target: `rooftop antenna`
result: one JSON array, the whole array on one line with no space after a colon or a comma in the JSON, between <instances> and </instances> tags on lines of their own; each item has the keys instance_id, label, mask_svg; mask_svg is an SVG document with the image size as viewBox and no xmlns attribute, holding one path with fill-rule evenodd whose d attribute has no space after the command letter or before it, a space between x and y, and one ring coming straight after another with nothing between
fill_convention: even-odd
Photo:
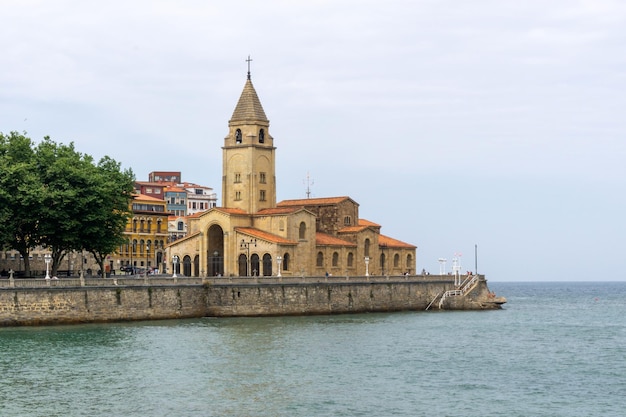
<instances>
[{"instance_id":1,"label":"rooftop antenna","mask_svg":"<svg viewBox=\"0 0 626 417\"><path fill-rule=\"evenodd\" d=\"M309 172L307 172L305 183L307 187L306 188L306 193L307 199L309 199L311 194L310 186L311 186L314 184L313 180L310 179Z\"/></svg>"},{"instance_id":2,"label":"rooftop antenna","mask_svg":"<svg viewBox=\"0 0 626 417\"><path fill-rule=\"evenodd\" d=\"M251 56L249 54L248 57L246 61L248 66L247 79L249 80L251 79L250 64L250 62L253 60L249 57Z\"/></svg>"}]
</instances>

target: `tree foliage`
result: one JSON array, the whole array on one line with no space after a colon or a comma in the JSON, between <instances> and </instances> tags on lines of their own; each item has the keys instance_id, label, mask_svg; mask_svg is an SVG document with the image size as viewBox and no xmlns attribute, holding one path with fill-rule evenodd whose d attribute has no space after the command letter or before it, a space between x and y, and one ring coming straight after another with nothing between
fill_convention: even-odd
<instances>
[{"instance_id":1,"label":"tree foliage","mask_svg":"<svg viewBox=\"0 0 626 417\"><path fill-rule=\"evenodd\" d=\"M131 170L122 170L120 164L108 157L104 157L96 164L91 156L76 151L72 142L68 145L58 144L46 136L36 147L27 136L12 132L8 135L0 134L0 221L0 242L2 246L16 249L24 257L26 274L30 274L28 256L30 249L41 244L52 251L52 271L54 275L65 255L72 251L86 250L94 254L103 271L104 261L107 255L115 251L124 240L124 229L130 214L130 205L134 176Z\"/></svg>"}]
</instances>

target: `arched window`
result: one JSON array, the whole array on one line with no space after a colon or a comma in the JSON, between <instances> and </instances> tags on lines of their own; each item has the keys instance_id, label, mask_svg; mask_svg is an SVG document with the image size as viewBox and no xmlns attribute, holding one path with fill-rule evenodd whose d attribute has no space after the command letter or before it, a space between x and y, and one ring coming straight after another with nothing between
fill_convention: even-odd
<instances>
[{"instance_id":1,"label":"arched window","mask_svg":"<svg viewBox=\"0 0 626 417\"><path fill-rule=\"evenodd\" d=\"M266 253L266 254L263 255L263 264L262 275L265 276L271 276L272 274L272 259L270 255Z\"/></svg>"},{"instance_id":2,"label":"arched window","mask_svg":"<svg viewBox=\"0 0 626 417\"><path fill-rule=\"evenodd\" d=\"M333 267L337 267L338 266L339 254L336 252L334 252L332 258L332 265Z\"/></svg>"},{"instance_id":3,"label":"arched window","mask_svg":"<svg viewBox=\"0 0 626 417\"><path fill-rule=\"evenodd\" d=\"M306 224L305 222L301 222L299 228L299 238L300 240L304 240L306 235Z\"/></svg>"},{"instance_id":4,"label":"arched window","mask_svg":"<svg viewBox=\"0 0 626 417\"><path fill-rule=\"evenodd\" d=\"M383 275L387 272L386 269L387 265L385 264L386 258L385 254L381 252L380 259L381 272Z\"/></svg>"},{"instance_id":5,"label":"arched window","mask_svg":"<svg viewBox=\"0 0 626 417\"><path fill-rule=\"evenodd\" d=\"M163 220L159 219L157 221L157 231L156 231L157 233L161 233L162 221Z\"/></svg>"},{"instance_id":6,"label":"arched window","mask_svg":"<svg viewBox=\"0 0 626 417\"><path fill-rule=\"evenodd\" d=\"M324 263L324 256L322 252L321 251L317 253L316 266L319 267L323 267Z\"/></svg>"},{"instance_id":7,"label":"arched window","mask_svg":"<svg viewBox=\"0 0 626 417\"><path fill-rule=\"evenodd\" d=\"M240 129L237 129L235 135L235 139L237 144L241 144L242 142L242 133Z\"/></svg>"},{"instance_id":8,"label":"arched window","mask_svg":"<svg viewBox=\"0 0 626 417\"><path fill-rule=\"evenodd\" d=\"M370 256L370 241L369 239L365 239L364 244L364 255L366 256Z\"/></svg>"},{"instance_id":9,"label":"arched window","mask_svg":"<svg viewBox=\"0 0 626 417\"><path fill-rule=\"evenodd\" d=\"M408 254L406 260L406 267L408 272L411 272L413 265L413 259L411 254Z\"/></svg>"},{"instance_id":10,"label":"arched window","mask_svg":"<svg viewBox=\"0 0 626 417\"><path fill-rule=\"evenodd\" d=\"M184 223L183 221L179 221L177 225L177 230L182 231L184 230Z\"/></svg>"},{"instance_id":11,"label":"arched window","mask_svg":"<svg viewBox=\"0 0 626 417\"><path fill-rule=\"evenodd\" d=\"M199 257L200 256L196 255L193 262L194 270L193 276L197 276L196 277L200 275L199 270Z\"/></svg>"},{"instance_id":12,"label":"arched window","mask_svg":"<svg viewBox=\"0 0 626 417\"><path fill-rule=\"evenodd\" d=\"M347 266L349 267L353 267L354 260L354 256L352 252L349 252L347 258Z\"/></svg>"},{"instance_id":13,"label":"arched window","mask_svg":"<svg viewBox=\"0 0 626 417\"><path fill-rule=\"evenodd\" d=\"M288 271L290 266L290 256L287 252L283 255L283 259L281 267L283 271Z\"/></svg>"},{"instance_id":14,"label":"arched window","mask_svg":"<svg viewBox=\"0 0 626 417\"><path fill-rule=\"evenodd\" d=\"M152 225L152 219L149 219L147 222L147 233L151 233Z\"/></svg>"},{"instance_id":15,"label":"arched window","mask_svg":"<svg viewBox=\"0 0 626 417\"><path fill-rule=\"evenodd\" d=\"M394 257L393 265L395 269L396 268L399 267L399 258L400 258L399 254L395 254Z\"/></svg>"},{"instance_id":16,"label":"arched window","mask_svg":"<svg viewBox=\"0 0 626 417\"><path fill-rule=\"evenodd\" d=\"M259 143L264 143L265 139L265 134L264 129L260 129L259 134Z\"/></svg>"},{"instance_id":17,"label":"arched window","mask_svg":"<svg viewBox=\"0 0 626 417\"><path fill-rule=\"evenodd\" d=\"M183 275L189 277L191 276L191 260L190 256L186 255L183 259Z\"/></svg>"},{"instance_id":18,"label":"arched window","mask_svg":"<svg viewBox=\"0 0 626 417\"><path fill-rule=\"evenodd\" d=\"M248 276L247 267L248 269L247 258L245 254L240 254L238 260L239 277L240 276Z\"/></svg>"},{"instance_id":19,"label":"arched window","mask_svg":"<svg viewBox=\"0 0 626 417\"><path fill-rule=\"evenodd\" d=\"M250 258L251 266L251 272L253 276L259 276L260 268L260 260L258 255L257 254L253 254Z\"/></svg>"}]
</instances>

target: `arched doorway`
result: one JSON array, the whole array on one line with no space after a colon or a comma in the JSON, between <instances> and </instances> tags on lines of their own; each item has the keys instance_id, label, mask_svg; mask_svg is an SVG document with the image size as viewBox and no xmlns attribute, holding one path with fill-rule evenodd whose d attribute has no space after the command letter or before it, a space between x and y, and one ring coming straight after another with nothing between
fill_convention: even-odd
<instances>
[{"instance_id":1,"label":"arched doorway","mask_svg":"<svg viewBox=\"0 0 626 417\"><path fill-rule=\"evenodd\" d=\"M222 227L216 224L209 226L207 237L208 240L207 245L207 265L202 269L206 270L208 276L225 276L224 265L224 233ZM200 275L205 272L200 271ZM241 268L239 274L241 276Z\"/></svg>"},{"instance_id":2,"label":"arched doorway","mask_svg":"<svg viewBox=\"0 0 626 417\"><path fill-rule=\"evenodd\" d=\"M238 267L239 271L238 275L241 276L248 276L247 267L247 258L245 254L240 254L238 260Z\"/></svg>"},{"instance_id":3,"label":"arched doorway","mask_svg":"<svg viewBox=\"0 0 626 417\"><path fill-rule=\"evenodd\" d=\"M183 259L183 275L187 277L190 277L191 275L191 260L190 256L186 255Z\"/></svg>"},{"instance_id":4,"label":"arched doorway","mask_svg":"<svg viewBox=\"0 0 626 417\"><path fill-rule=\"evenodd\" d=\"M252 276L259 276L260 266L260 260L258 254L253 254L250 259L251 263L251 268Z\"/></svg>"},{"instance_id":5,"label":"arched doorway","mask_svg":"<svg viewBox=\"0 0 626 417\"><path fill-rule=\"evenodd\" d=\"M271 255L270 255L266 253L266 254L263 255L263 264L262 275L265 276L271 276L272 274L272 260Z\"/></svg>"}]
</instances>

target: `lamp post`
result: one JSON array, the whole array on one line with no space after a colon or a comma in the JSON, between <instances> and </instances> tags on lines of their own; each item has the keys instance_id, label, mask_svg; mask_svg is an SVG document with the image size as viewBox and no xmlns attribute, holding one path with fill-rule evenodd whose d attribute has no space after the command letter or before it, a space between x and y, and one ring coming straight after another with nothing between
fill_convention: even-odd
<instances>
[{"instance_id":1,"label":"lamp post","mask_svg":"<svg viewBox=\"0 0 626 417\"><path fill-rule=\"evenodd\" d=\"M149 259L149 255L151 243L148 239L146 246L146 267L145 272L146 276L148 275Z\"/></svg>"},{"instance_id":2,"label":"lamp post","mask_svg":"<svg viewBox=\"0 0 626 417\"><path fill-rule=\"evenodd\" d=\"M438 258L438 261L440 265L440 275L442 275L442 276L446 274L446 265L447 259L445 258Z\"/></svg>"},{"instance_id":3,"label":"lamp post","mask_svg":"<svg viewBox=\"0 0 626 417\"><path fill-rule=\"evenodd\" d=\"M366 270L365 275L367 277L369 277L369 262L370 258L367 256L364 258Z\"/></svg>"},{"instance_id":4,"label":"lamp post","mask_svg":"<svg viewBox=\"0 0 626 417\"><path fill-rule=\"evenodd\" d=\"M247 251L246 264L246 276L250 276L250 268L251 264L250 259L250 245L252 245L256 248L256 239L250 239L250 240L246 242L244 238L243 240L242 238L240 246L241 249L245 249Z\"/></svg>"},{"instance_id":5,"label":"lamp post","mask_svg":"<svg viewBox=\"0 0 626 417\"><path fill-rule=\"evenodd\" d=\"M281 266L282 258L279 254L276 258L277 265L278 267L277 276L280 277L281 277Z\"/></svg>"},{"instance_id":6,"label":"lamp post","mask_svg":"<svg viewBox=\"0 0 626 417\"><path fill-rule=\"evenodd\" d=\"M218 276L219 274L219 266L218 259L219 253L216 249L213 253L213 257L212 264L211 272L213 276Z\"/></svg>"},{"instance_id":7,"label":"lamp post","mask_svg":"<svg viewBox=\"0 0 626 417\"><path fill-rule=\"evenodd\" d=\"M45 278L46 280L50 280L49 271L49 265L52 259L52 258L50 254L45 254L44 256L44 260L46 264L46 274Z\"/></svg>"},{"instance_id":8,"label":"lamp post","mask_svg":"<svg viewBox=\"0 0 626 417\"><path fill-rule=\"evenodd\" d=\"M173 268L173 278L177 278L176 270L179 259L180 258L176 255L175 254L172 258Z\"/></svg>"},{"instance_id":9,"label":"lamp post","mask_svg":"<svg viewBox=\"0 0 626 417\"><path fill-rule=\"evenodd\" d=\"M386 275L385 272L385 265L386 259L385 250L388 249L387 245L385 244L380 244L382 256L381 254L381 265L382 275Z\"/></svg>"}]
</instances>

